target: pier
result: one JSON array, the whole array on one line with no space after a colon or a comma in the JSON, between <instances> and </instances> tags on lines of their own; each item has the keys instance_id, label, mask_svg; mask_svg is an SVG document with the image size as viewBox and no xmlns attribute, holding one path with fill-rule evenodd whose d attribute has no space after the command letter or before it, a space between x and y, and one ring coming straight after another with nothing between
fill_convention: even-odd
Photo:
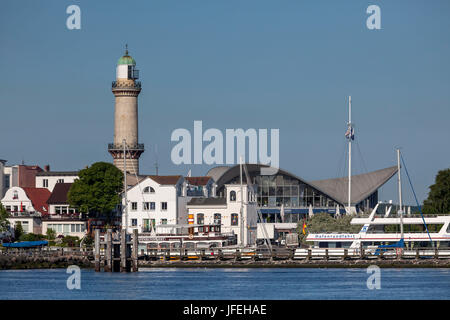
<instances>
[{"instance_id":1,"label":"pier","mask_svg":"<svg viewBox=\"0 0 450 320\"><path fill-rule=\"evenodd\" d=\"M135 229L132 235L126 233L125 228L119 232L114 232L110 229L108 229L104 236L104 240L102 242L100 235L100 229L95 229L94 256L95 272L100 272L103 266L103 271L108 272L138 272L138 233Z\"/></svg>"}]
</instances>

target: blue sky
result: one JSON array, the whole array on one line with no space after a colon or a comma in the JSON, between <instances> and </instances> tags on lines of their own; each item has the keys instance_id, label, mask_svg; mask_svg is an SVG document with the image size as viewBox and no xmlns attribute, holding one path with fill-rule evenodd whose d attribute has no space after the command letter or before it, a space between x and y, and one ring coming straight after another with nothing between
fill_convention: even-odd
<instances>
[{"instance_id":1,"label":"blue sky","mask_svg":"<svg viewBox=\"0 0 450 320\"><path fill-rule=\"evenodd\" d=\"M425 198L438 170L450 167L450 1L290 1L260 0L100 1L3 1L0 16L0 68L2 72L0 91L1 124L0 129L0 158L7 159L9 163L50 164L53 170L76 170L97 161L112 161L106 145L113 140L114 97L109 88L115 77L115 67L126 42L139 70L143 88L139 98L139 136L147 148L140 161L142 173L154 174L154 145L158 146L160 174L185 174L190 168L195 176L205 174L210 167L205 165L177 166L170 161L170 152L175 143L170 141L171 132L178 127L193 130L193 120L202 120L204 129L249 128L280 128L280 166L308 180L331 178L343 173L348 94L352 96L353 112L359 150L354 152L354 173L362 173L396 164L395 146L401 146L420 201ZM81 30L68 30L66 8L73 3L81 7ZM368 30L366 9L371 3L381 7L381 30ZM395 178L381 189L380 200L397 199ZM409 187L404 186L405 200L413 205L413 200Z\"/></svg>"}]
</instances>

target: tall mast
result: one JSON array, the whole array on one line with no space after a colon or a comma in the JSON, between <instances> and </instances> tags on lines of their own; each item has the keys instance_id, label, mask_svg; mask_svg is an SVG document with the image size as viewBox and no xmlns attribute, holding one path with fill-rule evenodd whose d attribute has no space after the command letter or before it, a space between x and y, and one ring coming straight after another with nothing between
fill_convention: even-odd
<instances>
[{"instance_id":1,"label":"tall mast","mask_svg":"<svg viewBox=\"0 0 450 320\"><path fill-rule=\"evenodd\" d=\"M350 215L351 211L351 163L352 157L351 152L353 131L351 119L351 96L349 96L349 114L348 129L347 133L348 133L347 139L348 137L348 150L349 154L348 173L348 212Z\"/></svg>"},{"instance_id":2,"label":"tall mast","mask_svg":"<svg viewBox=\"0 0 450 320\"><path fill-rule=\"evenodd\" d=\"M400 223L401 235L401 239L403 239L403 232L404 234L403 225L403 215L402 196L401 176L400 153L400 150L398 147L397 151L397 155L398 179L398 183L399 203L399 209L398 213L400 214Z\"/></svg>"},{"instance_id":3,"label":"tall mast","mask_svg":"<svg viewBox=\"0 0 450 320\"><path fill-rule=\"evenodd\" d=\"M244 230L244 223L243 214L244 216L243 209L243 184L242 165L242 156L240 156L240 195L241 201L240 216L241 220L240 237L240 245L243 246L244 240L243 242Z\"/></svg>"},{"instance_id":4,"label":"tall mast","mask_svg":"<svg viewBox=\"0 0 450 320\"><path fill-rule=\"evenodd\" d=\"M127 180L126 161L126 141L127 140L123 139L123 155L124 153L123 160L123 165L124 171L123 169L124 175L124 197L125 203L123 209L123 213L125 217L125 229L127 233L128 231L128 227L127 200Z\"/></svg>"}]
</instances>

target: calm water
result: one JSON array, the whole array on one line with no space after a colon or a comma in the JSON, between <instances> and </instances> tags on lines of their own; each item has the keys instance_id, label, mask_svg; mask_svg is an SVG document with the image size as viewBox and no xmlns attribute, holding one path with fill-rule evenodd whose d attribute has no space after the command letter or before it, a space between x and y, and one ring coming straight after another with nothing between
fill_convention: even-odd
<instances>
[{"instance_id":1,"label":"calm water","mask_svg":"<svg viewBox=\"0 0 450 320\"><path fill-rule=\"evenodd\" d=\"M67 290L66 282L69 276L65 269L47 270L14 270L0 271L0 299L166 299L173 300L192 299L196 300L209 299L227 300L244 299L373 299L450 299L450 269L381 269L381 290L367 290L366 281L370 275L363 269L289 269L285 268L267 269L226 268L222 269L173 269L163 268L161 269L142 269L137 273L96 273L92 270L81 270L81 290Z\"/></svg>"}]
</instances>

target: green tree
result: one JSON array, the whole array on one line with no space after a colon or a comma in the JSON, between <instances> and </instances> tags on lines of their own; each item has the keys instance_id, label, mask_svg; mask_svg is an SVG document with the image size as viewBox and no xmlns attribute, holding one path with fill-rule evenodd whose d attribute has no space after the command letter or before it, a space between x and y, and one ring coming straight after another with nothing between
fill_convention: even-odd
<instances>
[{"instance_id":1,"label":"green tree","mask_svg":"<svg viewBox=\"0 0 450 320\"><path fill-rule=\"evenodd\" d=\"M50 228L48 228L46 234L47 239L50 240L54 240L56 237L56 231L54 229Z\"/></svg>"},{"instance_id":2,"label":"green tree","mask_svg":"<svg viewBox=\"0 0 450 320\"><path fill-rule=\"evenodd\" d=\"M435 183L429 187L430 191L427 198L424 202L423 211L424 213L433 214L446 214L450 213L450 167L449 169L441 170L438 173L435 179Z\"/></svg>"},{"instance_id":3,"label":"green tree","mask_svg":"<svg viewBox=\"0 0 450 320\"><path fill-rule=\"evenodd\" d=\"M68 193L68 201L71 206L79 208L82 213L91 213L110 214L116 205L120 203L120 193L123 188L123 173L112 164L103 162L98 162L89 167L79 172L79 178L72 185Z\"/></svg>"},{"instance_id":4,"label":"green tree","mask_svg":"<svg viewBox=\"0 0 450 320\"><path fill-rule=\"evenodd\" d=\"M24 233L22 225L20 221L19 221L15 224L14 231L14 237L16 241L20 239L20 238Z\"/></svg>"},{"instance_id":5,"label":"green tree","mask_svg":"<svg viewBox=\"0 0 450 320\"><path fill-rule=\"evenodd\" d=\"M9 213L6 210L2 205L0 202L0 232L3 232L8 231L10 223L9 222L7 218L9 217Z\"/></svg>"},{"instance_id":6,"label":"green tree","mask_svg":"<svg viewBox=\"0 0 450 320\"><path fill-rule=\"evenodd\" d=\"M325 212L314 214L314 215L306 220L306 235L303 235L303 221L299 221L298 225L298 229L301 241L304 243L306 242L306 236L310 233L342 232L343 233L356 233L360 231L361 227L360 225L351 225L350 222L353 217L348 215L338 218L333 218L330 214Z\"/></svg>"}]
</instances>

